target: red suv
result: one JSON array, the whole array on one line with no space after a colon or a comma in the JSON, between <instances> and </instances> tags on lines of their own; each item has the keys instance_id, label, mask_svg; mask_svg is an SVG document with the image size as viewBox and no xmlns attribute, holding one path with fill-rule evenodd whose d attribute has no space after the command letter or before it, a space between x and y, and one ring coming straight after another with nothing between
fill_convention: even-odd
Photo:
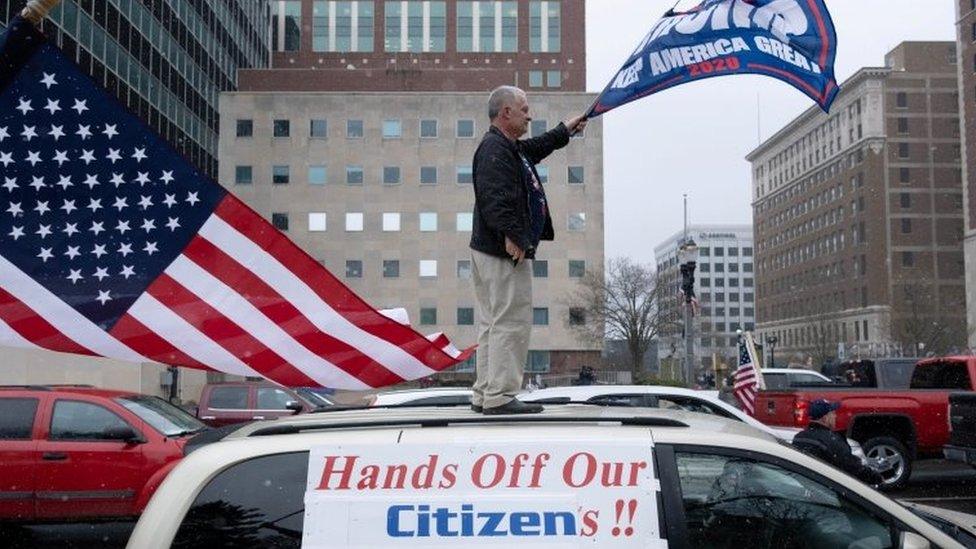
<instances>
[{"instance_id":1,"label":"red suv","mask_svg":"<svg viewBox=\"0 0 976 549\"><path fill-rule=\"evenodd\" d=\"M244 381L208 384L203 388L197 410L197 417L208 425L216 427L255 420L268 420L322 409L335 405L329 398L317 390L308 388L286 388L264 381Z\"/></svg>"},{"instance_id":2,"label":"red suv","mask_svg":"<svg viewBox=\"0 0 976 549\"><path fill-rule=\"evenodd\" d=\"M191 415L159 398L135 393L74 386L0 386L0 521L33 522L83 520L134 517L139 515L153 493L166 475L184 455L183 448L189 438L206 427Z\"/></svg>"}]
</instances>

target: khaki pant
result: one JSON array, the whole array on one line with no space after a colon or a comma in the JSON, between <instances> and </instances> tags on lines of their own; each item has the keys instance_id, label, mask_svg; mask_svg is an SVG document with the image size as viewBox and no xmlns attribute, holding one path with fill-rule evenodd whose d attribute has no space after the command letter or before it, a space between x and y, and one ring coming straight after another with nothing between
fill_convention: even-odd
<instances>
[{"instance_id":1,"label":"khaki pant","mask_svg":"<svg viewBox=\"0 0 976 549\"><path fill-rule=\"evenodd\" d=\"M529 339L532 323L532 276L530 260L522 260L516 268L510 259L497 257L472 250L472 276L478 307L479 333L476 360L476 379L473 389L472 404L491 408L504 405L511 401L520 390L525 366L528 357Z\"/></svg>"}]
</instances>

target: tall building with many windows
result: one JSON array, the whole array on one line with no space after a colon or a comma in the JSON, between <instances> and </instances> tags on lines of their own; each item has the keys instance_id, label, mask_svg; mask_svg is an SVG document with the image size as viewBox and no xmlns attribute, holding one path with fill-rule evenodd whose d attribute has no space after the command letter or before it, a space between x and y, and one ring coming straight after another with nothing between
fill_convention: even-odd
<instances>
[{"instance_id":1,"label":"tall building with many windows","mask_svg":"<svg viewBox=\"0 0 976 549\"><path fill-rule=\"evenodd\" d=\"M217 102L220 92L238 88L238 69L269 66L271 49L270 7L267 1L251 0L61 0L40 25L44 33L100 85L106 88L193 163L212 176L217 176L217 132L220 125ZM171 379L163 367L157 364L136 365L113 360L17 348L4 348L5 366L0 372L0 384L81 383L162 395L167 394ZM194 401L207 378L203 371L182 370L179 397ZM22 10L26 0L0 0L0 30Z\"/></svg>"},{"instance_id":2,"label":"tall building with many windows","mask_svg":"<svg viewBox=\"0 0 976 549\"><path fill-rule=\"evenodd\" d=\"M270 15L268 3L255 0L225 0L214 2L194 0L64 0L57 4L42 24L43 31L101 85L113 92L132 112L136 113L196 165L214 177L217 171L218 96L220 92L237 89L238 69L268 66L271 41L268 34ZM0 29L24 7L26 0L0 0Z\"/></svg>"},{"instance_id":3,"label":"tall building with many windows","mask_svg":"<svg viewBox=\"0 0 976 549\"><path fill-rule=\"evenodd\" d=\"M241 90L221 95L220 181L278 227L370 303L378 307L406 307L413 325L422 333L447 332L461 346L477 340L477 312L472 288L469 243L474 199L471 160L487 125L488 91L501 84L515 84L527 89L532 117L531 134L538 134L585 110L596 97L584 92L583 0L513 1L374 1L280 0L272 2L273 65L269 70L241 70ZM583 364L598 365L599 345L577 338L572 324L587 321L584 314L567 306L568 295L586 271L603 267L602 124L597 118L577 137L538 167L547 191L556 232L556 242L543 242L534 265L533 327L528 372L575 374Z\"/></svg>"},{"instance_id":4,"label":"tall building with many windows","mask_svg":"<svg viewBox=\"0 0 976 549\"><path fill-rule=\"evenodd\" d=\"M972 348L976 347L976 0L957 0L957 46L960 110L963 186L963 199L966 226L964 243L966 294L968 329L968 345Z\"/></svg>"},{"instance_id":5,"label":"tall building with many windows","mask_svg":"<svg viewBox=\"0 0 976 549\"><path fill-rule=\"evenodd\" d=\"M905 42L886 54L885 67L863 68L845 82L829 115L812 107L747 155L752 164L757 283L757 331L777 338L777 357L815 365L844 356L946 352L965 344L963 256L962 251L963 217L957 52L952 42Z\"/></svg>"},{"instance_id":6,"label":"tall building with many windows","mask_svg":"<svg viewBox=\"0 0 976 549\"><path fill-rule=\"evenodd\" d=\"M680 291L682 281L678 251L688 238L694 241L699 251L695 277L695 291L699 301L698 313L693 322L695 355L702 366L710 367L717 363L735 366L737 338L737 330L753 331L755 321L754 256L753 233L751 225L690 225L687 232L681 230L654 248L657 276L665 291L661 294L657 305L667 323L661 331L658 342L658 358L663 367L682 361L685 355L684 312L685 303Z\"/></svg>"}]
</instances>

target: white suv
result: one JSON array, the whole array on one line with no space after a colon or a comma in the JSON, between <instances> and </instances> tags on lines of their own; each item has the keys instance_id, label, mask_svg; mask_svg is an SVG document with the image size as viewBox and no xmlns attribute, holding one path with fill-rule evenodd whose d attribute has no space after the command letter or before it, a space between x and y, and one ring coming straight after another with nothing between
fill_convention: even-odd
<instances>
[{"instance_id":1,"label":"white suv","mask_svg":"<svg viewBox=\"0 0 976 549\"><path fill-rule=\"evenodd\" d=\"M130 538L129 548L292 547L529 547L768 547L811 548L966 547L942 519L919 515L856 480L741 423L717 417L679 411L570 405L550 407L534 416L485 416L460 408L374 409L318 413L244 425L219 442L199 447L182 460L154 495Z\"/></svg>"}]
</instances>

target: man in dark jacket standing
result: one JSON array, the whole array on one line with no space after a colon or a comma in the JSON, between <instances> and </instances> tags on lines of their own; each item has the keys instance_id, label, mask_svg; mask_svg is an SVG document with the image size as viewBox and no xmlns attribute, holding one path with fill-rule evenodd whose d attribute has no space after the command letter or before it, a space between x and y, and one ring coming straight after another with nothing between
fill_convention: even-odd
<instances>
[{"instance_id":1,"label":"man in dark jacket standing","mask_svg":"<svg viewBox=\"0 0 976 549\"><path fill-rule=\"evenodd\" d=\"M493 90L489 99L488 112L491 123L475 154L473 164L473 183L475 194L471 243L472 254L472 275L479 312L479 333L475 383L473 388L472 409L487 414L532 413L542 411L542 406L520 402L514 396L519 392L528 355L532 308L532 273L527 260L533 260L540 240L553 240L554 232L546 197L534 166L554 151L565 146L571 135L582 130L587 123L582 116L567 120L546 133L532 139L518 140L527 132L531 118L526 93L517 87L503 86Z\"/></svg>"},{"instance_id":2,"label":"man in dark jacket standing","mask_svg":"<svg viewBox=\"0 0 976 549\"><path fill-rule=\"evenodd\" d=\"M807 429L797 434L793 440L793 445L797 448L806 453L836 467L870 485L879 486L883 481L883 477L876 471L862 464L860 459L856 458L852 453L851 448L845 437L835 431L836 423L836 412L840 407L840 403L819 399L812 402L809 407L810 423Z\"/></svg>"}]
</instances>

